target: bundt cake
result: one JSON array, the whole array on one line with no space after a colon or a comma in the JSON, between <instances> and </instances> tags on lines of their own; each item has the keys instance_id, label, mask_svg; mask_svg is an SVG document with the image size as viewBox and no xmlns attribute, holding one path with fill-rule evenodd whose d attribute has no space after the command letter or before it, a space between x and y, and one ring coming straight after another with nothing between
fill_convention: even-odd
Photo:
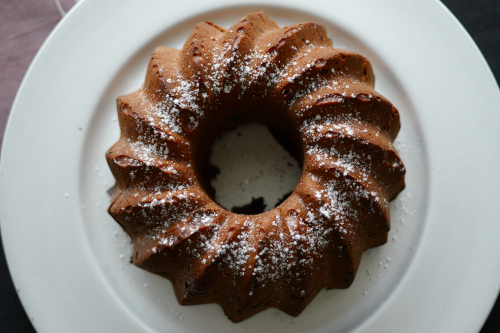
<instances>
[{"instance_id":1,"label":"bundt cake","mask_svg":"<svg viewBox=\"0 0 500 333\"><path fill-rule=\"evenodd\" d=\"M348 288L354 279L363 250L386 243L390 224L389 203L404 187L405 169L392 143L400 128L399 113L393 105L373 89L374 75L369 61L357 53L334 48L323 26L312 23L301 23L281 28L262 11L245 16L228 30L206 21L197 25L181 50L159 47L152 54L144 85L137 91L118 98L117 103L121 137L105 156L116 181L116 191L109 212L135 242L132 257L134 265L171 279L180 304L218 303L232 321L237 322L273 306L296 317L322 288ZM237 214L223 208L215 202L207 166L212 142L225 131L248 122L261 123L294 147L302 167L302 175L294 192L283 202L272 210L254 215Z\"/></svg>"}]
</instances>

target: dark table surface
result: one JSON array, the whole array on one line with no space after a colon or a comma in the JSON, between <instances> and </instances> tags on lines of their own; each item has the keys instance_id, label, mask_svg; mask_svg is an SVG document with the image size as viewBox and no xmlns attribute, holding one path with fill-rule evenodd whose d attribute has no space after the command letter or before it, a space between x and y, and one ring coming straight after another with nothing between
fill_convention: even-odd
<instances>
[{"instance_id":1,"label":"dark table surface","mask_svg":"<svg viewBox=\"0 0 500 333\"><path fill-rule=\"evenodd\" d=\"M0 144L3 137L5 125L16 92L24 74L35 54L47 36L68 9L72 7L77 0L0 0L0 74ZM486 59L495 76L496 80L500 83L500 0L441 0L458 19L473 38ZM31 322L25 313L18 297L9 273L2 246L0 244L0 332L34 332ZM500 300L498 299L481 332L486 333L500 332Z\"/></svg>"}]
</instances>

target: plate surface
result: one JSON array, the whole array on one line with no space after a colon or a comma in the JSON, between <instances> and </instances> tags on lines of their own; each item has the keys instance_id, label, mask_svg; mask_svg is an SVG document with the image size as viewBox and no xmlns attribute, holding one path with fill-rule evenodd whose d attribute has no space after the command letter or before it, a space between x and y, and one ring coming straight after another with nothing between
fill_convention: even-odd
<instances>
[{"instance_id":1,"label":"plate surface","mask_svg":"<svg viewBox=\"0 0 500 333\"><path fill-rule=\"evenodd\" d=\"M481 55L465 31L440 3L429 0L402 3L396 0L372 1L267 1L261 5L246 5L235 1L187 2L173 7L164 1L131 2L87 0L78 4L53 32L39 52L21 86L10 117L3 148L0 181L2 235L10 269L24 305L39 332L95 331L150 332L236 331L381 332L415 331L464 332L479 330L496 296L500 283L500 245L497 241L500 231L495 209L500 196L496 189L500 176L493 169L500 161L493 145L498 139L500 93L491 73ZM142 82L151 51L158 45L180 48L197 22L208 20L227 27L254 10L263 10L282 26L303 21L313 21L324 25L335 46L356 51L368 57L374 66L377 89L397 106L401 114L402 126L396 145L407 168L407 187L391 205L392 226L388 244L365 253L354 284L348 290L324 290L298 318L292 318L272 308L240 324L232 324L217 305L182 307L177 304L170 282L134 267L129 262L131 251L130 240L106 212L110 199L106 192L114 182L104 160L104 153L118 138L115 97L136 90Z\"/></svg>"}]
</instances>

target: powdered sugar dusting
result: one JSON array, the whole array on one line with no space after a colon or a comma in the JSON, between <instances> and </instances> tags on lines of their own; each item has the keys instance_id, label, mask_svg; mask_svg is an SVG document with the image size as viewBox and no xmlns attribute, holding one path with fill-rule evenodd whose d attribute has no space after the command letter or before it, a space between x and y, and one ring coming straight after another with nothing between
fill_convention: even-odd
<instances>
[{"instance_id":1,"label":"powdered sugar dusting","mask_svg":"<svg viewBox=\"0 0 500 333\"><path fill-rule=\"evenodd\" d=\"M147 144L141 141L133 141L128 138L128 145L133 152L135 157L139 159L143 163L147 166L154 165L158 158L164 159L168 159L168 146L161 146L157 144Z\"/></svg>"}]
</instances>

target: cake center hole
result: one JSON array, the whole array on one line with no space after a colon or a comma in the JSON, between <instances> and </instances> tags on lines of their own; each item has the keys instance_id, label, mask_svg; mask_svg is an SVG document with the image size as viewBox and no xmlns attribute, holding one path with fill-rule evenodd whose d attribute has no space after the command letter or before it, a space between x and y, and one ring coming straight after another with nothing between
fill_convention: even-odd
<instances>
[{"instance_id":1,"label":"cake center hole","mask_svg":"<svg viewBox=\"0 0 500 333\"><path fill-rule=\"evenodd\" d=\"M273 209L286 199L293 191L299 182L301 171L298 161L277 141L266 126L254 123L240 126L233 130L225 133L215 140L211 148L212 152L209 162L217 171L211 180L211 185L215 190L215 199L218 204L230 211L241 214L258 214Z\"/></svg>"}]
</instances>

